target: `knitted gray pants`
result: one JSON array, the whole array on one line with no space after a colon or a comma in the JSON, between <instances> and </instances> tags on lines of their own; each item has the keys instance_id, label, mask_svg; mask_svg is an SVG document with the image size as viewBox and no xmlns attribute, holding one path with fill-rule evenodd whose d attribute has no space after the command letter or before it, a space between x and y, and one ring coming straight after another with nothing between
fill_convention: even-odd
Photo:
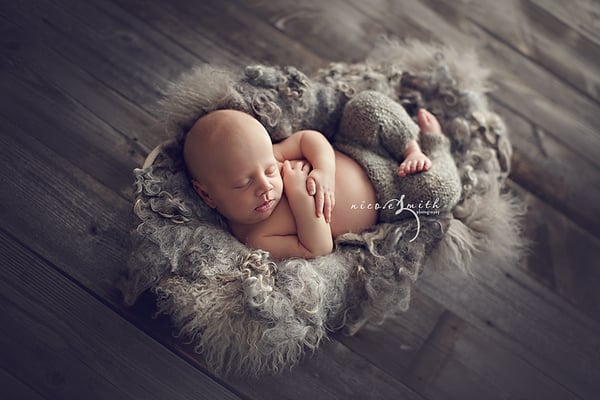
<instances>
[{"instance_id":1,"label":"knitted gray pants","mask_svg":"<svg viewBox=\"0 0 600 400\"><path fill-rule=\"evenodd\" d=\"M359 93L349 100L344 109L339 129L334 138L334 147L350 156L364 168L377 193L378 204L372 205L379 210L379 222L392 222L415 214L401 211L409 208L418 214L431 216L451 210L460 198L461 186L456 166L451 156L449 142L444 135L419 134L419 127L415 124L401 105L390 98L378 92L366 91ZM430 170L402 177L397 176L397 170L404 157L404 153L409 142L414 139L419 143L423 152L429 157L433 164Z\"/></svg>"}]
</instances>

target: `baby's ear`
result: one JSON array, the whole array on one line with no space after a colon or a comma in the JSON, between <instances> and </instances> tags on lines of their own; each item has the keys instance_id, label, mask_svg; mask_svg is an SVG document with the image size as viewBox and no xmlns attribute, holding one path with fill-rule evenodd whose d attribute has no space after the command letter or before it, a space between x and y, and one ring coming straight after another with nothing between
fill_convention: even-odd
<instances>
[{"instance_id":1,"label":"baby's ear","mask_svg":"<svg viewBox=\"0 0 600 400\"><path fill-rule=\"evenodd\" d=\"M212 208L216 208L216 204L214 200L213 200L208 192L205 187L196 180L194 178L192 181L192 185L194 189L196 192L208 206Z\"/></svg>"}]
</instances>

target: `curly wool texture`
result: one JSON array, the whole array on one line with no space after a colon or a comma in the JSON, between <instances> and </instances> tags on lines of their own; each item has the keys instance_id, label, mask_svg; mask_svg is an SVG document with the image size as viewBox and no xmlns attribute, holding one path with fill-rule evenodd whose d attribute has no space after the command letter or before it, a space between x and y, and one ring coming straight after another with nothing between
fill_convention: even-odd
<instances>
[{"instance_id":1,"label":"curly wool texture","mask_svg":"<svg viewBox=\"0 0 600 400\"><path fill-rule=\"evenodd\" d=\"M307 350L316 350L329 331L343 330L351 335L366 323L382 323L391 312L408 309L413 286L424 267L469 269L494 262L512 262L519 257L520 241L518 218L523 213L519 203L501 190L510 168L511 147L502 120L489 110L485 99L487 73L474 55L419 42L383 44L364 64L332 64L310 79L293 67L250 66L243 69L220 69L210 66L199 66L173 85L162 104L168 116L167 130L173 139L156 149L142 168L135 170L137 188L134 211L141 221L132 233L134 240L125 303L132 304L141 292L150 288L157 294L159 311L170 315L180 334L195 343L208 365L216 374L256 375L279 372L296 364ZM263 123L275 142L300 129L317 129L334 141L345 104L357 93L372 89L395 99L413 116L421 106L430 109L440 120L459 173L462 189L459 201L450 212L436 216L421 216L418 236L415 219L377 225L371 230L358 234L346 234L337 239L334 253L313 260L293 259L275 262L263 251L249 249L230 235L219 215L205 205L194 193L182 162L182 143L186 132L200 116L217 109L229 108L245 111Z\"/></svg>"}]
</instances>

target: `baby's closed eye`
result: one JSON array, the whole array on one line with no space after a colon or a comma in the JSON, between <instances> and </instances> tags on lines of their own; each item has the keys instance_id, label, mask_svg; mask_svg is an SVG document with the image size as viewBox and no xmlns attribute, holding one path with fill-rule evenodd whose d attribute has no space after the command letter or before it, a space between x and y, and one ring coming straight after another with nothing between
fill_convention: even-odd
<instances>
[{"instance_id":1,"label":"baby's closed eye","mask_svg":"<svg viewBox=\"0 0 600 400\"><path fill-rule=\"evenodd\" d=\"M277 174L278 170L278 169L277 165L274 165L270 167L265 171L265 174L268 176L274 176Z\"/></svg>"},{"instance_id":2,"label":"baby's closed eye","mask_svg":"<svg viewBox=\"0 0 600 400\"><path fill-rule=\"evenodd\" d=\"M239 190L247 188L250 186L253 180L250 178L246 178L248 179L241 180L237 182L233 185L233 189L237 189Z\"/></svg>"}]
</instances>

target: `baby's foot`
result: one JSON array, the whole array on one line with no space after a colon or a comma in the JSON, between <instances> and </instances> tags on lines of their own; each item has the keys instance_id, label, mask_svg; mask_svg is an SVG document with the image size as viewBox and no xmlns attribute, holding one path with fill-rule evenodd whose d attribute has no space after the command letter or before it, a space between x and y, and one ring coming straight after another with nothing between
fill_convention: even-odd
<instances>
[{"instance_id":1,"label":"baby's foot","mask_svg":"<svg viewBox=\"0 0 600 400\"><path fill-rule=\"evenodd\" d=\"M417 116L419 126L421 130L421 134L439 135L443 134L442 133L441 127L437 119L433 114L428 111L424 109L420 109Z\"/></svg>"},{"instance_id":2,"label":"baby's foot","mask_svg":"<svg viewBox=\"0 0 600 400\"><path fill-rule=\"evenodd\" d=\"M398 169L398 176L406 176L406 175L429 170L433 164L430 160L421 150L416 141L412 141L408 146L404 156L405 156L404 161L400 165Z\"/></svg>"},{"instance_id":3,"label":"baby's foot","mask_svg":"<svg viewBox=\"0 0 600 400\"><path fill-rule=\"evenodd\" d=\"M416 141L412 141L408 145L404 155L405 156L404 160L400 165L398 169L398 176L406 176L406 175L428 170L431 168L432 164L431 160L422 152ZM435 116L425 109L420 109L417 116L421 134L426 135L441 135L442 133L441 127Z\"/></svg>"}]
</instances>

